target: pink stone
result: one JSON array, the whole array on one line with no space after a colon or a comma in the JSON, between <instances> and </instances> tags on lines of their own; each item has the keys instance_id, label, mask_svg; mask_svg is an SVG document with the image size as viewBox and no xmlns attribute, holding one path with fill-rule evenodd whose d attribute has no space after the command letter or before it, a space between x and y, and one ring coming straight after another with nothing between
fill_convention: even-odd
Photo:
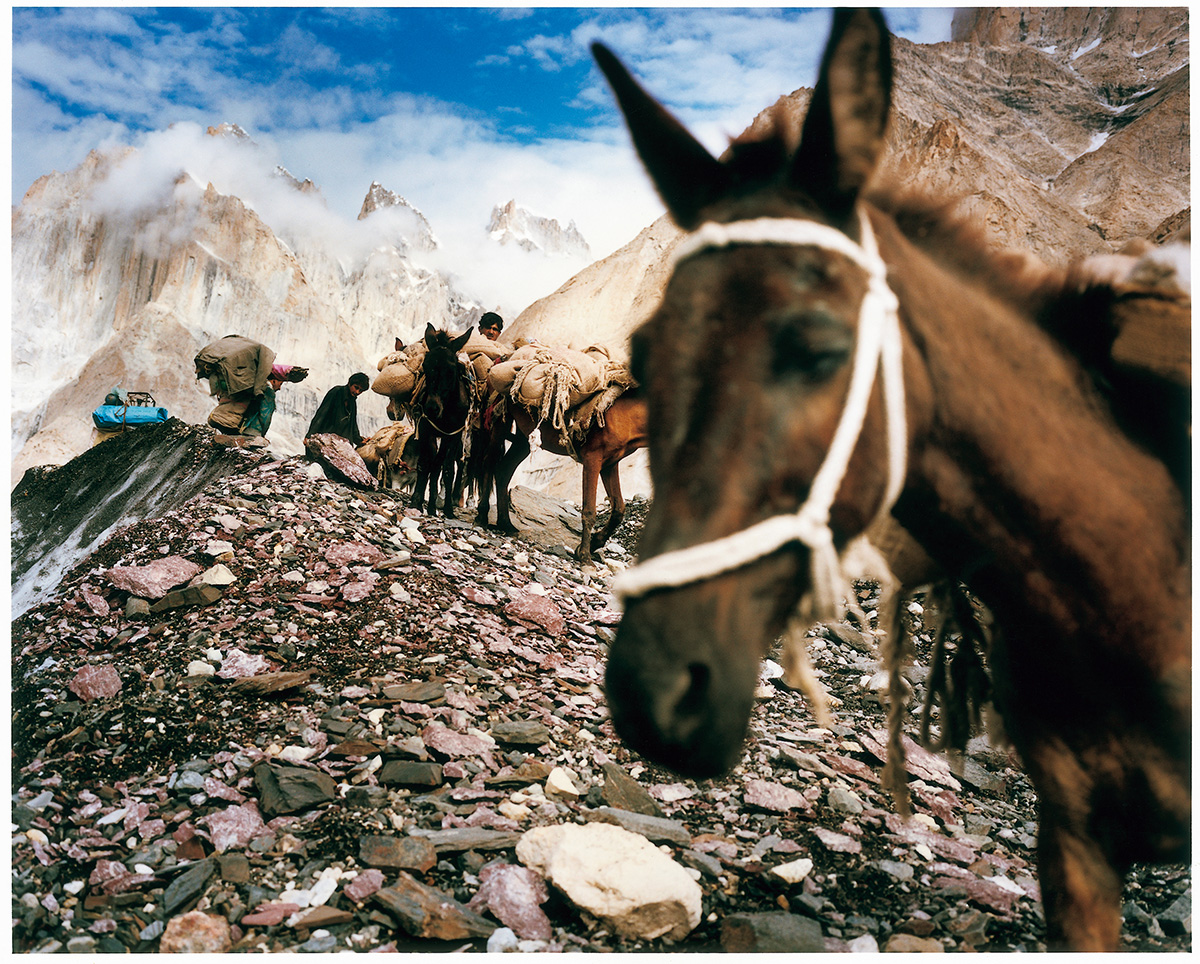
<instances>
[{"instance_id":1,"label":"pink stone","mask_svg":"<svg viewBox=\"0 0 1200 964\"><path fill-rule=\"evenodd\" d=\"M121 680L116 670L109 664L97 666L89 665L81 667L68 685L69 689L85 702L97 698L107 698L116 695L122 688Z\"/></svg>"},{"instance_id":2,"label":"pink stone","mask_svg":"<svg viewBox=\"0 0 1200 964\"><path fill-rule=\"evenodd\" d=\"M465 820L465 825L469 827L483 827L500 830L511 831L520 831L520 826L516 821L498 814L486 806L480 806Z\"/></svg>"},{"instance_id":3,"label":"pink stone","mask_svg":"<svg viewBox=\"0 0 1200 964\"><path fill-rule=\"evenodd\" d=\"M346 438L326 432L305 439L307 450L350 481L371 489L377 488L377 482L357 453L354 447Z\"/></svg>"},{"instance_id":4,"label":"pink stone","mask_svg":"<svg viewBox=\"0 0 1200 964\"><path fill-rule=\"evenodd\" d=\"M438 722L430 722L422 732L422 739L426 746L448 757L457 758L477 756L490 752L494 745L489 741L477 736L457 732Z\"/></svg>"},{"instance_id":5,"label":"pink stone","mask_svg":"<svg viewBox=\"0 0 1200 964\"><path fill-rule=\"evenodd\" d=\"M123 863L102 858L97 860L95 865L88 879L88 884L95 885L130 874L128 870Z\"/></svg>"},{"instance_id":6,"label":"pink stone","mask_svg":"<svg viewBox=\"0 0 1200 964\"><path fill-rule=\"evenodd\" d=\"M996 882L979 877L970 871L944 864L934 864L931 869L938 875L932 878L932 886L936 888L945 888L957 885L966 888L969 898L1006 916L1011 914L1015 902L1023 896L1016 888L1016 884L1006 887Z\"/></svg>"},{"instance_id":7,"label":"pink stone","mask_svg":"<svg viewBox=\"0 0 1200 964\"><path fill-rule=\"evenodd\" d=\"M348 583L340 589L343 597L347 602L358 602L367 597L379 581L381 576L374 572L367 572L360 575L358 579Z\"/></svg>"},{"instance_id":8,"label":"pink stone","mask_svg":"<svg viewBox=\"0 0 1200 964\"><path fill-rule=\"evenodd\" d=\"M565 620L556 604L546 596L530 593L526 593L505 605L503 612L515 621L524 625L531 625L541 628L551 635L558 636L565 632Z\"/></svg>"},{"instance_id":9,"label":"pink stone","mask_svg":"<svg viewBox=\"0 0 1200 964\"><path fill-rule=\"evenodd\" d=\"M385 878L382 872L374 867L361 872L344 886L343 890L347 897L356 902L361 902L379 890L382 886Z\"/></svg>"},{"instance_id":10,"label":"pink stone","mask_svg":"<svg viewBox=\"0 0 1200 964\"><path fill-rule=\"evenodd\" d=\"M248 654L234 647L227 652L216 675L221 678L228 679L237 679L250 677L273 671L278 667L261 655L255 654Z\"/></svg>"},{"instance_id":11,"label":"pink stone","mask_svg":"<svg viewBox=\"0 0 1200 964\"><path fill-rule=\"evenodd\" d=\"M470 601L479 605L494 606L497 604L497 599L490 593L485 590L472 586L468 586L463 591L463 596Z\"/></svg>"},{"instance_id":12,"label":"pink stone","mask_svg":"<svg viewBox=\"0 0 1200 964\"><path fill-rule=\"evenodd\" d=\"M327 548L323 554L324 559L332 566L346 566L352 563L364 563L368 565L373 565L384 558L383 552L375 546L366 543L355 541L335 543Z\"/></svg>"},{"instance_id":13,"label":"pink stone","mask_svg":"<svg viewBox=\"0 0 1200 964\"><path fill-rule=\"evenodd\" d=\"M240 922L243 927L250 926L272 926L278 924L300 910L299 905L291 903L270 903L258 906L254 913L244 916Z\"/></svg>"},{"instance_id":14,"label":"pink stone","mask_svg":"<svg viewBox=\"0 0 1200 964\"><path fill-rule=\"evenodd\" d=\"M860 842L846 835L835 832L822 827L813 827L812 831L827 849L835 852L856 854L861 852L862 846Z\"/></svg>"},{"instance_id":15,"label":"pink stone","mask_svg":"<svg viewBox=\"0 0 1200 964\"><path fill-rule=\"evenodd\" d=\"M198 911L193 911L170 919L160 940L159 953L182 953L195 954L228 952L232 946L229 924L224 918Z\"/></svg>"},{"instance_id":16,"label":"pink stone","mask_svg":"<svg viewBox=\"0 0 1200 964\"><path fill-rule=\"evenodd\" d=\"M902 741L905 757L905 767L907 771L920 779L936 783L954 790L961 790L961 785L952 773L947 759L934 754L922 747L906 735L902 735ZM866 749L883 762L887 763L887 747L888 735L886 730L879 728L862 731L857 736Z\"/></svg>"},{"instance_id":17,"label":"pink stone","mask_svg":"<svg viewBox=\"0 0 1200 964\"><path fill-rule=\"evenodd\" d=\"M231 847L244 847L257 837L262 835L268 831L255 804L252 800L244 805L234 806L212 813L200 821L208 826L212 843L217 852L222 852Z\"/></svg>"},{"instance_id":18,"label":"pink stone","mask_svg":"<svg viewBox=\"0 0 1200 964\"><path fill-rule=\"evenodd\" d=\"M551 923L539 905L549 899L546 881L537 873L526 867L508 864L498 864L483 868L480 873L481 887L468 906L477 911L484 907L521 939L549 941L553 934Z\"/></svg>"},{"instance_id":19,"label":"pink stone","mask_svg":"<svg viewBox=\"0 0 1200 964\"><path fill-rule=\"evenodd\" d=\"M155 881L156 879L153 874L127 874L126 876L113 879L104 883L101 888L105 894L113 895L137 889L141 889L144 885Z\"/></svg>"},{"instance_id":20,"label":"pink stone","mask_svg":"<svg viewBox=\"0 0 1200 964\"><path fill-rule=\"evenodd\" d=\"M188 581L203 571L202 567L179 556L169 556L141 566L114 567L108 571L107 578L113 586L145 599L159 599L172 589Z\"/></svg>"},{"instance_id":21,"label":"pink stone","mask_svg":"<svg viewBox=\"0 0 1200 964\"><path fill-rule=\"evenodd\" d=\"M83 590L82 595L85 602L92 611L99 616L104 616L109 614L110 608L106 600L102 597L90 591Z\"/></svg>"},{"instance_id":22,"label":"pink stone","mask_svg":"<svg viewBox=\"0 0 1200 964\"><path fill-rule=\"evenodd\" d=\"M243 803L246 799L239 791L212 777L206 777L204 781L204 791L208 796L237 803Z\"/></svg>"},{"instance_id":23,"label":"pink stone","mask_svg":"<svg viewBox=\"0 0 1200 964\"><path fill-rule=\"evenodd\" d=\"M149 805L143 802L130 802L126 801L126 812L123 823L123 829L127 833L138 827L149 815Z\"/></svg>"},{"instance_id":24,"label":"pink stone","mask_svg":"<svg viewBox=\"0 0 1200 964\"><path fill-rule=\"evenodd\" d=\"M744 799L746 803L769 811L784 812L792 809L809 810L812 806L802 793L777 783L760 780L749 780L746 784Z\"/></svg>"}]
</instances>

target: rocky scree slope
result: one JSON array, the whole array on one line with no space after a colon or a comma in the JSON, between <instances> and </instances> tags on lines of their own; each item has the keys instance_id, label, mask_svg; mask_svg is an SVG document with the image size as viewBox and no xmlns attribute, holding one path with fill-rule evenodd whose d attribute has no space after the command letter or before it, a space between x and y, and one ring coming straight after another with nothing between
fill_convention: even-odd
<instances>
[{"instance_id":1,"label":"rocky scree slope","mask_svg":"<svg viewBox=\"0 0 1200 964\"><path fill-rule=\"evenodd\" d=\"M606 645L618 620L607 578L626 563L647 504L637 501L602 565L581 572L565 546L502 538L461 521L417 516L389 493L360 492L324 479L303 461L238 453L224 475L162 515L118 530L67 575L56 594L13 622L13 950L19 952L445 950L1040 950L1032 791L1012 758L978 740L958 766L909 747L916 817L902 822L878 784L885 718L876 695L873 644L846 626L820 628L810 640L815 665L834 697L837 725L821 730L767 661L745 758L727 779L688 782L632 756L613 734L601 691ZM1138 950L1190 948L1190 879L1187 867L1139 868L1127 885L1125 947ZM666 860L673 869L607 877L623 861L593 842L594 835L635 843L636 860ZM920 699L930 643L916 604L919 658L909 675ZM537 856L548 835L562 838L558 864ZM671 877L673 888L646 896L644 884ZM874 585L856 590L867 609L877 604ZM574 851L563 827L590 836ZM59 470L39 482L53 492Z\"/></svg>"}]
</instances>

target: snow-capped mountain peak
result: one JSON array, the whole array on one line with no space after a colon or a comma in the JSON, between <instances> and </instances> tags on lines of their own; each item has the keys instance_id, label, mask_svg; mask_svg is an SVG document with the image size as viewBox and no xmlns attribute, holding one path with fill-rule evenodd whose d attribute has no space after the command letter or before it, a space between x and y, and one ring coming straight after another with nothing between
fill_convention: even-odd
<instances>
[{"instance_id":1,"label":"snow-capped mountain peak","mask_svg":"<svg viewBox=\"0 0 1200 964\"><path fill-rule=\"evenodd\" d=\"M533 214L518 206L514 200L510 200L505 204L498 204L494 207L488 227L489 236L501 245L514 244L527 251L539 251L545 254L590 259L590 248L572 220L564 229L557 220Z\"/></svg>"},{"instance_id":2,"label":"snow-capped mountain peak","mask_svg":"<svg viewBox=\"0 0 1200 964\"><path fill-rule=\"evenodd\" d=\"M432 251L438 249L438 242L426 217L404 197L386 188L379 181L373 181L364 198L358 217L360 221L372 215L383 215L397 220L399 233L395 243L404 251Z\"/></svg>"},{"instance_id":3,"label":"snow-capped mountain peak","mask_svg":"<svg viewBox=\"0 0 1200 964\"><path fill-rule=\"evenodd\" d=\"M217 136L228 137L240 140L252 141L252 139L248 133L236 123L224 122L219 125L208 127L206 133L211 136Z\"/></svg>"}]
</instances>

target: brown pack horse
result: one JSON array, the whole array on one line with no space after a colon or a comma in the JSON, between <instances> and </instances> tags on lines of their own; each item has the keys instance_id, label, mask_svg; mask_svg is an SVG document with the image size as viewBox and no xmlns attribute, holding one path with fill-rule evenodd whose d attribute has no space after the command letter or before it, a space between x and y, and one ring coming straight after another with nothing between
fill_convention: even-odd
<instances>
[{"instance_id":1,"label":"brown pack horse","mask_svg":"<svg viewBox=\"0 0 1200 964\"><path fill-rule=\"evenodd\" d=\"M878 11L838 10L801 137L784 128L755 143L738 143L718 162L603 49L593 48L618 97L640 156L676 222L693 235L681 245L661 309L633 337L633 370L648 396L653 503L639 549L642 564L625 574L626 611L606 667L608 700L617 731L645 756L694 777L712 777L736 764L748 724L759 661L804 599L811 615L836 603L841 549L888 509L948 573L965 579L995 615L998 631L991 655L995 701L1039 796L1039 878L1050 944L1082 950L1116 949L1120 940L1122 872L1134 861L1187 860L1190 852L1190 501L1177 476L1130 422L1089 366L1107 352L1094 318L1105 297L1048 268L1015 270L927 206L923 212L864 189L883 150L891 87L890 43Z\"/></svg>"},{"instance_id":2,"label":"brown pack horse","mask_svg":"<svg viewBox=\"0 0 1200 964\"><path fill-rule=\"evenodd\" d=\"M571 457L582 465L582 533L575 557L584 564L590 563L592 551L603 546L624 520L625 503L620 484L619 462L647 444L645 403L634 388L626 391L612 402L600 421L593 425L579 444L573 444L543 423L540 436L542 447L554 453ZM502 413L477 443L486 447L480 476L476 525L488 526L493 483L495 488L497 517L495 527L510 534L518 532L510 517L509 484L514 473L531 451L529 437L537 426L536 417L524 407L508 400ZM603 530L595 534L598 481L602 483L610 504L610 517ZM506 452L503 447L507 440L512 443Z\"/></svg>"}]
</instances>

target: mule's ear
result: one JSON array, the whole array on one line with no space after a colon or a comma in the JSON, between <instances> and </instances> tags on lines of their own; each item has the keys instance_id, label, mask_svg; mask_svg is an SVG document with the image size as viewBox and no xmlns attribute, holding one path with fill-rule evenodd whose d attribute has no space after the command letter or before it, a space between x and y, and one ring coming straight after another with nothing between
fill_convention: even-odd
<instances>
[{"instance_id":1,"label":"mule's ear","mask_svg":"<svg viewBox=\"0 0 1200 964\"><path fill-rule=\"evenodd\" d=\"M428 348L434 348L437 331L432 324L427 322L427 326L424 335L424 340Z\"/></svg>"},{"instance_id":2,"label":"mule's ear","mask_svg":"<svg viewBox=\"0 0 1200 964\"><path fill-rule=\"evenodd\" d=\"M675 221L685 230L697 226L701 209L720 195L730 182L726 170L669 112L643 89L611 52L601 44L595 42L591 48L598 65L610 83L629 128L635 147L659 193Z\"/></svg>"},{"instance_id":3,"label":"mule's ear","mask_svg":"<svg viewBox=\"0 0 1200 964\"><path fill-rule=\"evenodd\" d=\"M474 325L465 331L460 337L450 342L449 348L456 354L461 351L469 340L474 330Z\"/></svg>"},{"instance_id":4,"label":"mule's ear","mask_svg":"<svg viewBox=\"0 0 1200 964\"><path fill-rule=\"evenodd\" d=\"M874 170L883 151L891 97L892 73L890 35L879 9L843 8L834 11L833 25L791 173L791 181L838 216L847 215Z\"/></svg>"}]
</instances>

